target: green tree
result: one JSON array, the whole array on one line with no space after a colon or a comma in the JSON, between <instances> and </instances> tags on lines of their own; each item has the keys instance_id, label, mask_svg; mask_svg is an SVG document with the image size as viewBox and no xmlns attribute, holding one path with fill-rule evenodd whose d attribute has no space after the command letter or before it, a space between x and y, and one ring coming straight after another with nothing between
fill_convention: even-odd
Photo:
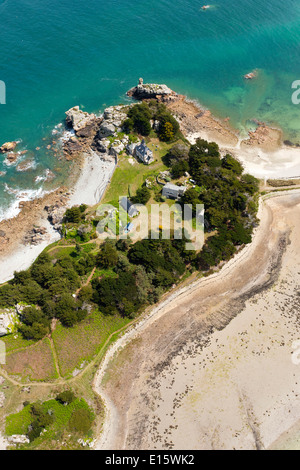
<instances>
[{"instance_id":1,"label":"green tree","mask_svg":"<svg viewBox=\"0 0 300 470\"><path fill-rule=\"evenodd\" d=\"M160 134L160 139L166 142L169 142L173 140L174 138L174 129L172 123L168 122L163 123L161 127Z\"/></svg>"},{"instance_id":2,"label":"green tree","mask_svg":"<svg viewBox=\"0 0 300 470\"><path fill-rule=\"evenodd\" d=\"M80 223L80 222L82 219L82 212L79 206L74 206L71 208L67 209L67 210L64 217L66 221L66 222L75 223Z\"/></svg>"},{"instance_id":3,"label":"green tree","mask_svg":"<svg viewBox=\"0 0 300 470\"><path fill-rule=\"evenodd\" d=\"M145 205L150 200L151 196L151 191L145 186L143 186L137 190L136 194L132 199L133 202L136 203Z\"/></svg>"},{"instance_id":4,"label":"green tree","mask_svg":"<svg viewBox=\"0 0 300 470\"><path fill-rule=\"evenodd\" d=\"M69 423L69 427L71 431L86 435L88 433L93 423L93 417L92 413L88 410L83 408L83 409L74 410L70 419Z\"/></svg>"},{"instance_id":5,"label":"green tree","mask_svg":"<svg viewBox=\"0 0 300 470\"><path fill-rule=\"evenodd\" d=\"M117 264L118 258L118 254L117 250L114 245L111 241L107 241L102 244L102 245L98 254L96 258L97 265L105 269L107 269L113 267Z\"/></svg>"},{"instance_id":6,"label":"green tree","mask_svg":"<svg viewBox=\"0 0 300 470\"><path fill-rule=\"evenodd\" d=\"M64 405L68 405L73 402L76 398L75 394L70 390L65 390L57 395L55 399L55 400Z\"/></svg>"}]
</instances>

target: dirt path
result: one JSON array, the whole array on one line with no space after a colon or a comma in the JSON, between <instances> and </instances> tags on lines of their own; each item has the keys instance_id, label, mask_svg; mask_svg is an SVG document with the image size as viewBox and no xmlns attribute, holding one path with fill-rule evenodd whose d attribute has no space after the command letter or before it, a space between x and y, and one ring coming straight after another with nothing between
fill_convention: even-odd
<instances>
[{"instance_id":1,"label":"dirt path","mask_svg":"<svg viewBox=\"0 0 300 470\"><path fill-rule=\"evenodd\" d=\"M86 281L75 293L76 297L78 296L83 287L85 287L89 285L95 273L96 269L96 267L94 267L91 273Z\"/></svg>"},{"instance_id":2,"label":"dirt path","mask_svg":"<svg viewBox=\"0 0 300 470\"><path fill-rule=\"evenodd\" d=\"M296 240L290 245L294 224L299 218L300 191L295 191L284 194L279 194L263 203L260 210L261 224L251 244L224 267L221 272L196 282L158 307L132 331L123 336L109 351L96 378L95 387L105 400L108 411L103 433L97 444L97 448L116 449L165 448L243 448L259 448L269 445L278 430L274 424L283 419L282 406L291 407L290 422L295 419L293 401L286 403L284 395L296 390L295 380L283 380L288 390L269 380L273 387L267 389L269 396L272 389L275 394L272 410L267 410L273 421L269 421L263 415L262 406L249 384L247 377L257 384L256 374L262 375L261 364L268 365L271 376L276 363L271 366L271 354L267 348L274 353L277 363L282 352L270 339L273 329L279 328L277 335L285 337L286 345L291 339L291 330L286 327L286 322L294 326L295 318L288 317L285 308L271 292L281 275L283 261L287 264L286 273L290 273L298 253L298 245ZM264 321L267 324L262 359L257 352L256 339ZM243 344L235 348L236 335L241 335L252 345L254 353L249 355ZM293 300L297 276L293 275L291 279L283 277L281 281L290 283L286 291L290 290ZM251 301L262 302L260 309L266 309L266 319L260 317L255 307L247 305ZM240 356L250 363L253 369L252 376L247 369L237 364L235 358ZM218 340L222 342L223 360L219 360ZM275 302L269 312L265 304L267 294L269 303ZM226 430L229 425L233 429L226 441ZM284 370L290 370L284 362L282 373L284 378ZM289 361L291 343L287 345ZM272 324L275 314L278 325ZM236 319L242 319L234 329ZM244 323L248 327L247 332L243 331ZM200 413L200 409L207 409L207 413ZM227 380L234 385L229 388ZM232 413L226 416L225 409ZM212 337L215 342L211 350ZM280 399L285 405L279 405Z\"/></svg>"}]
</instances>

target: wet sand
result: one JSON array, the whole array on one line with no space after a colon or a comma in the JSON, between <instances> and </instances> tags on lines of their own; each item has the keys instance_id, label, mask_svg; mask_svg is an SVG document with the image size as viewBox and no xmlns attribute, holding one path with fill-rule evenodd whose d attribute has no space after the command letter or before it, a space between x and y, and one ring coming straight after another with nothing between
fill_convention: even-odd
<instances>
[{"instance_id":1,"label":"wet sand","mask_svg":"<svg viewBox=\"0 0 300 470\"><path fill-rule=\"evenodd\" d=\"M292 362L293 342L300 339L299 322L300 299L299 292L300 279L299 268L300 244L297 235L300 224L300 192L294 191L265 201L260 208L261 224L255 235L253 243L244 249L217 274L198 281L178 295L174 295L136 328L118 343L123 349L108 356L95 382L96 389L103 394L109 411L102 436L97 443L97 448L120 449L266 449L276 445L282 447L299 445L295 428L298 422L300 407L299 367Z\"/></svg>"}]
</instances>

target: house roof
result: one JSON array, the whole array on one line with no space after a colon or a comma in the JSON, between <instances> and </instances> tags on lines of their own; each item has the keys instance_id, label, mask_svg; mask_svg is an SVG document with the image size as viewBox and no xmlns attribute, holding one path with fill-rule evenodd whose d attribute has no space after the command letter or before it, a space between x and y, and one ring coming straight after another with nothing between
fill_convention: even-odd
<instances>
[{"instance_id":1,"label":"house roof","mask_svg":"<svg viewBox=\"0 0 300 470\"><path fill-rule=\"evenodd\" d=\"M166 189L176 191L184 190L187 189L183 186L179 186L171 183L168 183L164 185L164 189Z\"/></svg>"},{"instance_id":2,"label":"house roof","mask_svg":"<svg viewBox=\"0 0 300 470\"><path fill-rule=\"evenodd\" d=\"M127 197L123 197L120 202L121 207L125 210L126 210L130 217L138 214L139 212L136 207Z\"/></svg>"},{"instance_id":3,"label":"house roof","mask_svg":"<svg viewBox=\"0 0 300 470\"><path fill-rule=\"evenodd\" d=\"M152 151L148 148L144 140L143 140L140 145L139 144L136 148L136 152L137 151L144 156L148 154L151 154L152 156Z\"/></svg>"}]
</instances>

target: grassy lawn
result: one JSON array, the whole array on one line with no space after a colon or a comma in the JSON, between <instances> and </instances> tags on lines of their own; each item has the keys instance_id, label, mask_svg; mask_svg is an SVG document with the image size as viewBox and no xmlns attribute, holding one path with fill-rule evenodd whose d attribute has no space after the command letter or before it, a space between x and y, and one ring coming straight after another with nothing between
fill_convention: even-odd
<instances>
[{"instance_id":1,"label":"grassy lawn","mask_svg":"<svg viewBox=\"0 0 300 470\"><path fill-rule=\"evenodd\" d=\"M118 166L115 171L110 185L104 196L104 197L101 203L105 203L118 204L119 196L128 196L128 188L130 187L131 196L135 194L137 189L142 186L147 177L156 175L160 172L169 169L162 163L162 158L175 143L169 144L160 141L156 138L147 138L147 145L153 152L155 160L152 164L148 165L141 163L134 159L134 165L129 162L130 157L126 155L122 155L119 160Z\"/></svg>"},{"instance_id":2,"label":"grassy lawn","mask_svg":"<svg viewBox=\"0 0 300 470\"><path fill-rule=\"evenodd\" d=\"M32 421L32 417L30 411L30 406L26 406L19 412L15 414L7 416L6 420L6 424L5 433L9 436L17 434L18 435L23 435L27 433L28 429L28 427Z\"/></svg>"},{"instance_id":3,"label":"grassy lawn","mask_svg":"<svg viewBox=\"0 0 300 470\"><path fill-rule=\"evenodd\" d=\"M9 353L6 358L6 364L2 367L8 374L19 377L23 381L27 380L40 381L50 381L57 378L57 373L54 362L50 342L48 338L44 338L44 339L25 349Z\"/></svg>"},{"instance_id":4,"label":"grassy lawn","mask_svg":"<svg viewBox=\"0 0 300 470\"><path fill-rule=\"evenodd\" d=\"M23 339L22 335L20 333L16 334L11 334L0 338L5 344L7 354L16 350L25 348L34 344L36 343L34 342L36 341Z\"/></svg>"},{"instance_id":5,"label":"grassy lawn","mask_svg":"<svg viewBox=\"0 0 300 470\"><path fill-rule=\"evenodd\" d=\"M20 446L21 449L34 449L38 447L40 449L63 448L67 449L78 448L79 446L77 442L78 438L92 437L92 430L88 431L88 434L84 436L78 433L72 432L71 440L69 435L71 431L69 427L70 419L74 411L84 409L90 411L90 409L86 401L82 398L78 398L68 405L64 405L53 399L49 400L43 403L43 408L47 413L49 410L54 417L54 422L37 438L31 443ZM5 431L8 436L16 434L26 434L33 418L30 412L31 406L27 404L20 412L7 416L6 421Z\"/></svg>"},{"instance_id":6,"label":"grassy lawn","mask_svg":"<svg viewBox=\"0 0 300 470\"><path fill-rule=\"evenodd\" d=\"M83 363L91 360L100 350L111 333L118 330L130 322L130 320L115 316L106 316L96 310L82 322L69 329L65 328L59 323L52 335L58 359L61 374L63 377L70 376L72 372L75 368L79 368Z\"/></svg>"}]
</instances>

